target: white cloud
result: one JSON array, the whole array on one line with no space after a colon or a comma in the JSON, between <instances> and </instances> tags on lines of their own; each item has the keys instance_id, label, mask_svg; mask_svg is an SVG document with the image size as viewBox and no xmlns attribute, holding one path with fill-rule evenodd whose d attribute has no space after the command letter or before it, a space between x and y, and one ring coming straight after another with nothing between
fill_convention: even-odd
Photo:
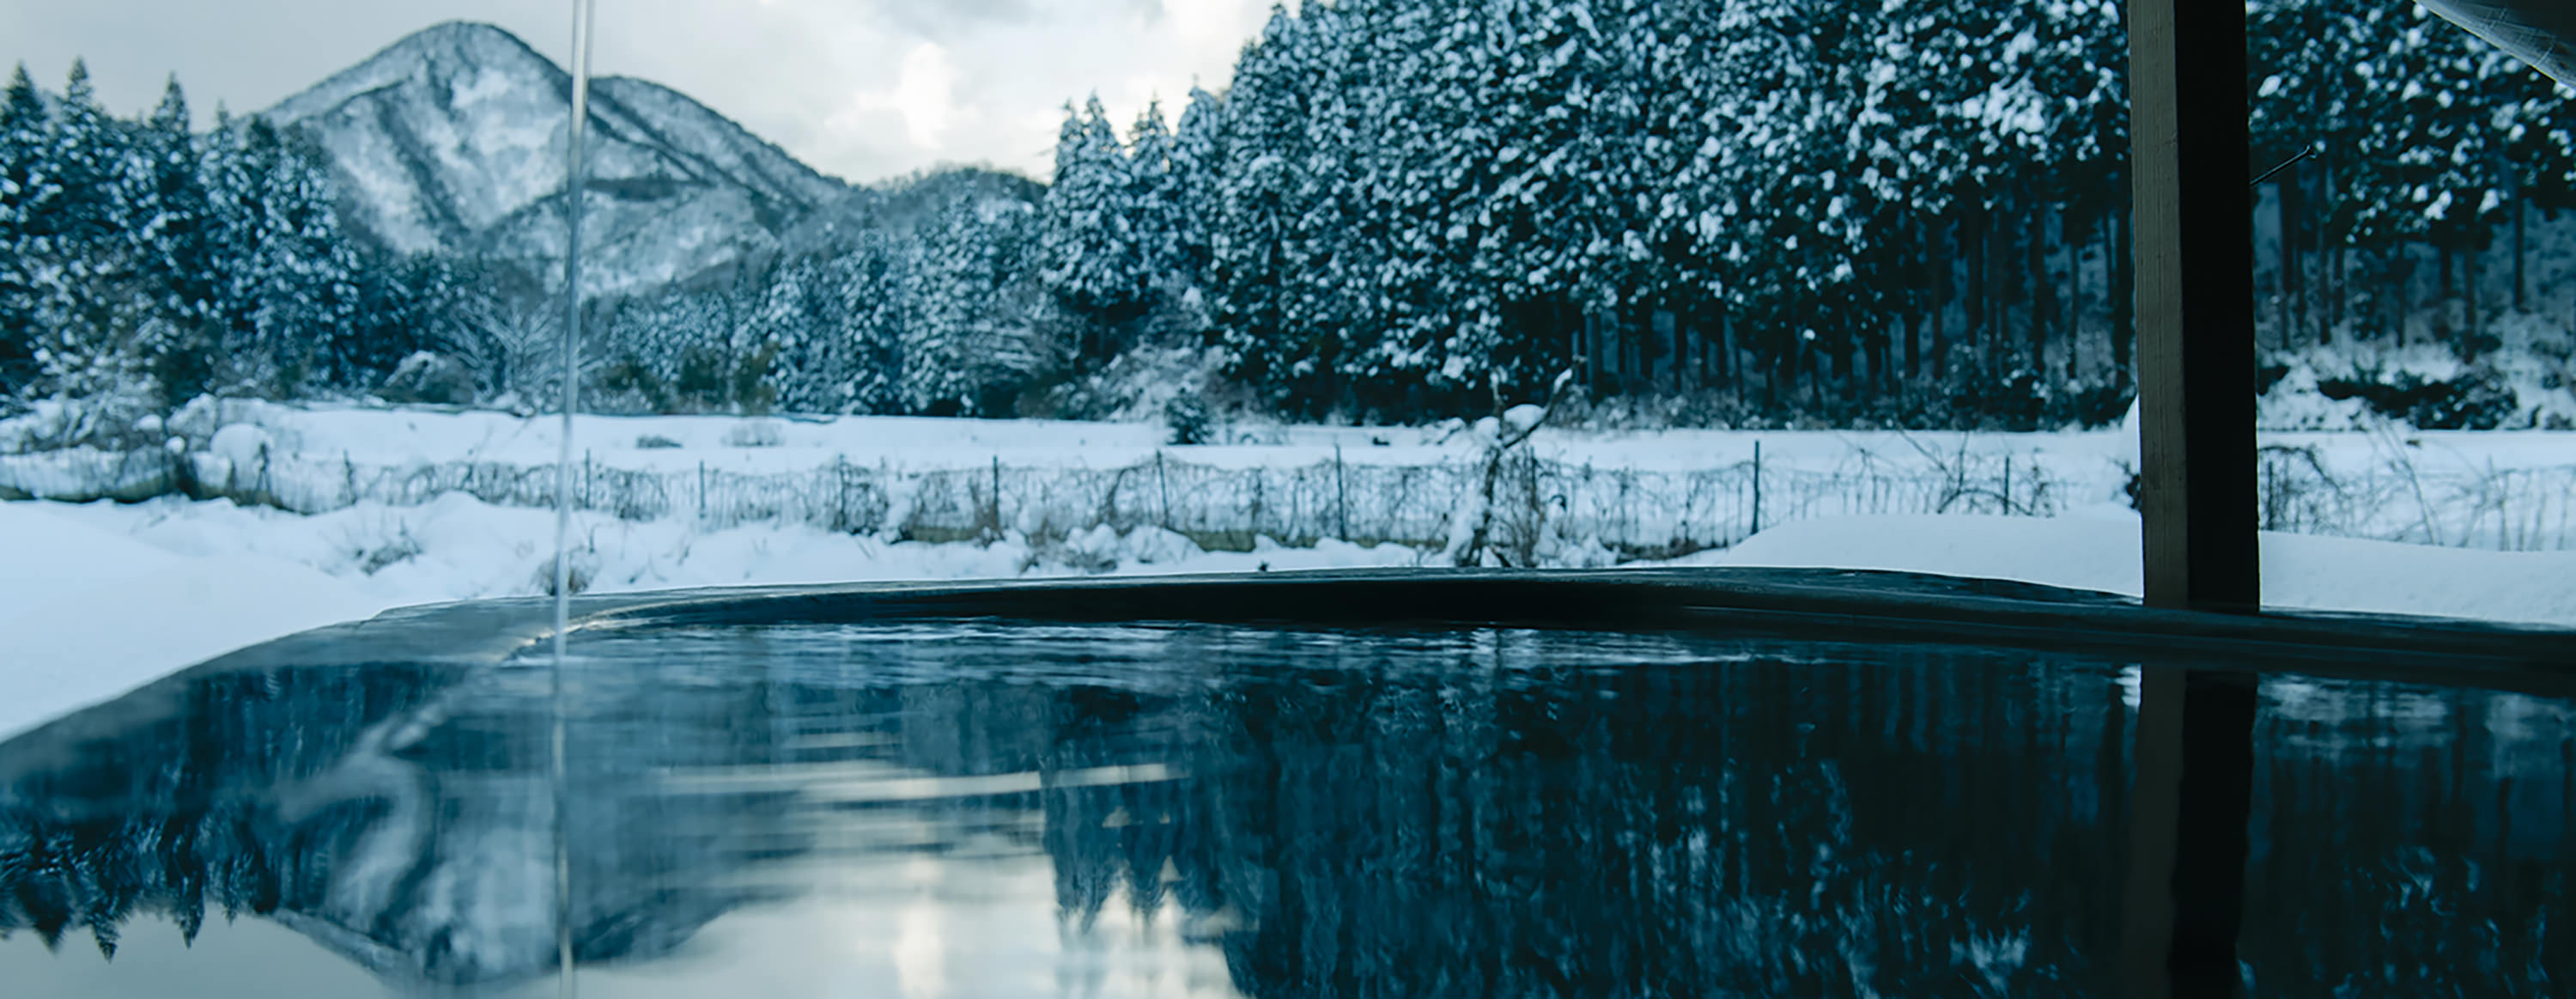
<instances>
[{"instance_id":1,"label":"white cloud","mask_svg":"<svg viewBox=\"0 0 2576 999\"><path fill-rule=\"evenodd\" d=\"M937 42L924 42L917 44L904 59L897 85L889 91L860 93L853 101L853 107L862 111L891 111L900 117L912 146L934 153L943 149L941 136L960 116L953 97L958 74ZM847 121L846 116L838 116L835 121Z\"/></svg>"}]
</instances>

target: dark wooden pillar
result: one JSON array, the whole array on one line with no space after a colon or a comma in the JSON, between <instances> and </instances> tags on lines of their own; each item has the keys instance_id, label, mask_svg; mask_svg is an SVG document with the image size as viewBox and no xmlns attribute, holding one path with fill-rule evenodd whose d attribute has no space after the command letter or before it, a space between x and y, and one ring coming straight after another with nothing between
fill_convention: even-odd
<instances>
[{"instance_id":1,"label":"dark wooden pillar","mask_svg":"<svg viewBox=\"0 0 2576 999\"><path fill-rule=\"evenodd\" d=\"M2252 614L2260 606L2255 483L2253 282L2244 5L2204 0L2130 0L2133 207L2143 477L2141 503L2147 602L2159 607ZM2149 664L2144 668L2132 794L2131 866L2124 892L2124 976L2137 996L2225 996L2239 991L2236 944L2241 926L2256 689L2251 679Z\"/></svg>"},{"instance_id":2,"label":"dark wooden pillar","mask_svg":"<svg viewBox=\"0 0 2576 999\"><path fill-rule=\"evenodd\" d=\"M2131 61L2136 299L2141 407L2146 598L2152 606L2250 612L2259 605L2254 430L2254 294L2243 5L2182 0L2131 0Z\"/></svg>"}]
</instances>

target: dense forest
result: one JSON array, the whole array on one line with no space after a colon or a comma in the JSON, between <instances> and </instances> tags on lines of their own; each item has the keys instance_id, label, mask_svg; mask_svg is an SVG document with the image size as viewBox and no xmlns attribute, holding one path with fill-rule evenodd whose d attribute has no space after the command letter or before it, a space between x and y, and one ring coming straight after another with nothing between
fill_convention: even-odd
<instances>
[{"instance_id":1,"label":"dense forest","mask_svg":"<svg viewBox=\"0 0 2576 999\"><path fill-rule=\"evenodd\" d=\"M1660 0L1341 0L1280 10L1243 52L1230 85L1121 127L1095 101L1067 110L1051 185L973 169L879 184L889 207L817 244L653 291L591 302L584 395L602 410L1110 416L1176 384L1244 409L1301 419L1412 421L1538 398L1565 372L1592 396L1695 423L2033 427L2108 420L2126 408L2132 356L2124 38L2115 0L1670 3ZM343 225L328 166L294 133L249 117L191 134L179 86L149 115L123 121L99 109L78 69L58 97L17 74L0 125L0 398L116 395L170 406L205 391L529 406L548 395L551 277L455 256L397 256ZM2565 330L2575 288L2559 214L2576 206L2576 127L2567 90L2416 7L2337 0L2260 0L2252 6L2253 177L2264 346L2272 356L2439 347L2492 415L2514 408L2487 359L2522 348L2507 329ZM2356 359L2349 379L2393 378Z\"/></svg>"},{"instance_id":2,"label":"dense forest","mask_svg":"<svg viewBox=\"0 0 2576 999\"><path fill-rule=\"evenodd\" d=\"M2132 351L2122 5L2102 0L2028 5L1956 0L1821 5L1787 0L1682 5L1641 0L1347 0L1274 17L1223 95L1197 93L1173 130L1150 111L1121 146L1094 107L1068 123L1047 205L1047 282L1066 310L1113 341L1135 317L1198 307L1235 373L1271 406L1308 415L1472 408L1490 392L1525 397L1570 368L1597 393L1710 393L1737 422L1804 415L1837 423L2018 424L2104 419L2124 406ZM2391 347L2433 338L2470 360L2493 348L2496 313L2538 307L2533 217L2576 206L2567 92L2418 7L2337 0L2268 0L2252 7L2253 178L2281 163L2259 205L2267 349L2286 352L2345 339Z\"/></svg>"},{"instance_id":3,"label":"dense forest","mask_svg":"<svg viewBox=\"0 0 2576 999\"><path fill-rule=\"evenodd\" d=\"M0 396L151 394L176 402L210 390L285 396L371 388L432 326L439 303L423 298L424 270L437 261L370 260L340 231L329 175L307 148L259 120L222 117L211 132L192 133L186 101L175 80L158 106L139 121L115 120L96 105L84 68L76 64L60 97L40 93L20 66L0 101Z\"/></svg>"}]
</instances>

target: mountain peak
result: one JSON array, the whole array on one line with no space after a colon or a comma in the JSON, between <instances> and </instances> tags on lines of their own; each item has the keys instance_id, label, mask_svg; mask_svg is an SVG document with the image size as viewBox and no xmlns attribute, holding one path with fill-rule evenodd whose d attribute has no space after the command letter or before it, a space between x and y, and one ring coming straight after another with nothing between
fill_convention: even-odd
<instances>
[{"instance_id":1,"label":"mountain peak","mask_svg":"<svg viewBox=\"0 0 2576 999\"><path fill-rule=\"evenodd\" d=\"M330 160L348 218L389 248L402 252L451 252L522 263L538 275L560 265L570 133L570 76L511 33L488 24L455 20L418 31L263 113L267 121L303 131ZM662 285L773 250L781 234L808 214L840 201L847 189L680 92L638 80L601 76L594 81L586 158L596 191L599 291Z\"/></svg>"},{"instance_id":2,"label":"mountain peak","mask_svg":"<svg viewBox=\"0 0 2576 999\"><path fill-rule=\"evenodd\" d=\"M285 125L328 112L358 95L409 81L447 87L470 74L489 70L546 86L567 74L506 29L482 22L448 21L414 32L357 64L276 105L264 115L274 122Z\"/></svg>"}]
</instances>

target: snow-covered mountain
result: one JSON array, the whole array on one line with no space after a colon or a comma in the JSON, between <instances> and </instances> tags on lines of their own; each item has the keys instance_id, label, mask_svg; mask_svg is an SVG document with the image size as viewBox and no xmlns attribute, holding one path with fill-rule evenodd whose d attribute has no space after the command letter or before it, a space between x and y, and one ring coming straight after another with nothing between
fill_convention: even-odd
<instances>
[{"instance_id":1,"label":"snow-covered mountain","mask_svg":"<svg viewBox=\"0 0 2576 999\"><path fill-rule=\"evenodd\" d=\"M268 120L303 131L326 153L338 178L347 218L371 236L400 252L446 251L517 263L538 274L561 273L571 86L570 75L502 28L456 21L423 30L262 113ZM645 80L601 76L592 88L585 285L595 292L616 293L682 280L775 248L787 231L845 203L853 191L683 94Z\"/></svg>"}]
</instances>

